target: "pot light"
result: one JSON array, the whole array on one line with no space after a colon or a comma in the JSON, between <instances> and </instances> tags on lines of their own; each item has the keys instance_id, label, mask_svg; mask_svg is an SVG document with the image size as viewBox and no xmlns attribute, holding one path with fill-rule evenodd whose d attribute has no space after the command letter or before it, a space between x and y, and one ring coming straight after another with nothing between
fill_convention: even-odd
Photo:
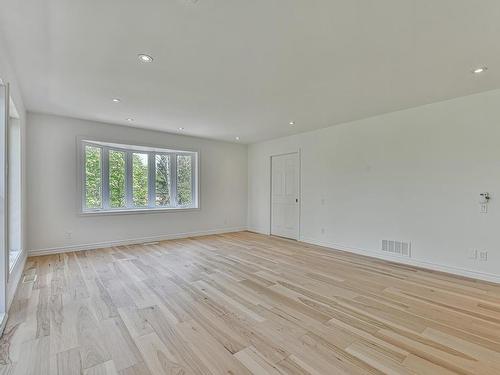
<instances>
[{"instance_id":1,"label":"pot light","mask_svg":"<svg viewBox=\"0 0 500 375\"><path fill-rule=\"evenodd\" d=\"M484 72L489 68L485 67L479 67L473 70L474 75L475 74L479 74Z\"/></svg>"},{"instance_id":2,"label":"pot light","mask_svg":"<svg viewBox=\"0 0 500 375\"><path fill-rule=\"evenodd\" d=\"M133 122L135 120L132 118L127 118L126 120L129 122Z\"/></svg>"},{"instance_id":3,"label":"pot light","mask_svg":"<svg viewBox=\"0 0 500 375\"><path fill-rule=\"evenodd\" d=\"M237 136L234 138L238 141L241 139L239 138L241 137Z\"/></svg>"},{"instance_id":4,"label":"pot light","mask_svg":"<svg viewBox=\"0 0 500 375\"><path fill-rule=\"evenodd\" d=\"M118 103L122 101L118 98L114 98L111 100L115 103Z\"/></svg>"},{"instance_id":5,"label":"pot light","mask_svg":"<svg viewBox=\"0 0 500 375\"><path fill-rule=\"evenodd\" d=\"M151 55L143 54L138 54L138 57L141 62L151 63L153 61L153 57L149 56Z\"/></svg>"},{"instance_id":6,"label":"pot light","mask_svg":"<svg viewBox=\"0 0 500 375\"><path fill-rule=\"evenodd\" d=\"M179 131L183 131L184 129L184 127L179 127L178 129Z\"/></svg>"},{"instance_id":7,"label":"pot light","mask_svg":"<svg viewBox=\"0 0 500 375\"><path fill-rule=\"evenodd\" d=\"M294 121L290 121L289 124L290 126L294 126L295 124L295 122Z\"/></svg>"}]
</instances>

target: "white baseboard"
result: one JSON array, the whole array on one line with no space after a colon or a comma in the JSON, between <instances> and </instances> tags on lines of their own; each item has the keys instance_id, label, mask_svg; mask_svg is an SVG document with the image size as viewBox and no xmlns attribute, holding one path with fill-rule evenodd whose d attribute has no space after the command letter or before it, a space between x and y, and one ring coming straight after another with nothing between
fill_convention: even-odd
<instances>
[{"instance_id":1,"label":"white baseboard","mask_svg":"<svg viewBox=\"0 0 500 375\"><path fill-rule=\"evenodd\" d=\"M201 231L180 233L146 237L122 240L118 240L94 243L47 248L29 250L29 256L35 256L48 255L60 253L106 248L116 246L130 245L153 242L176 239L209 235L237 232L248 230L246 226L242 227L225 228Z\"/></svg>"},{"instance_id":2,"label":"white baseboard","mask_svg":"<svg viewBox=\"0 0 500 375\"><path fill-rule=\"evenodd\" d=\"M301 238L299 241L320 246L334 250L344 251L383 260L390 261L396 263L418 267L434 271L437 271L451 274L496 283L500 283L500 275L477 271L469 270L457 267L440 264L408 258L404 258L394 255L386 254L381 252L355 248L339 244L308 238Z\"/></svg>"},{"instance_id":3,"label":"white baseboard","mask_svg":"<svg viewBox=\"0 0 500 375\"><path fill-rule=\"evenodd\" d=\"M260 234L266 235L270 235L270 233L269 229L260 228L256 227L248 227L247 229L248 231Z\"/></svg>"}]
</instances>

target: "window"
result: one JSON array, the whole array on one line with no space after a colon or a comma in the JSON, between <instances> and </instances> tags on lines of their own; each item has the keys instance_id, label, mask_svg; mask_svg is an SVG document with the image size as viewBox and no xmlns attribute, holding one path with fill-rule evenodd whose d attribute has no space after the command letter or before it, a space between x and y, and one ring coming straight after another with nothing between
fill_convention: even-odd
<instances>
[{"instance_id":1,"label":"window","mask_svg":"<svg viewBox=\"0 0 500 375\"><path fill-rule=\"evenodd\" d=\"M192 172L191 157L184 155L177 155L177 202L181 205L185 205L189 206L192 202L192 190L189 188L192 184Z\"/></svg>"},{"instance_id":2,"label":"window","mask_svg":"<svg viewBox=\"0 0 500 375\"><path fill-rule=\"evenodd\" d=\"M126 207L126 186L125 182L126 176L126 171L125 167L126 159L126 153L122 151L110 150L109 153L109 181L110 203L110 208L122 208Z\"/></svg>"},{"instance_id":3,"label":"window","mask_svg":"<svg viewBox=\"0 0 500 375\"><path fill-rule=\"evenodd\" d=\"M144 207L148 206L149 199L148 190L148 154L144 153L132 153L132 172L133 176L132 180L133 200L133 207Z\"/></svg>"},{"instance_id":4,"label":"window","mask_svg":"<svg viewBox=\"0 0 500 375\"><path fill-rule=\"evenodd\" d=\"M156 170L155 183L156 190L155 191L155 200L156 206L163 207L168 207L170 204L170 186L171 182L170 175L170 155L166 154L157 154L155 157Z\"/></svg>"},{"instance_id":5,"label":"window","mask_svg":"<svg viewBox=\"0 0 500 375\"><path fill-rule=\"evenodd\" d=\"M102 208L101 199L102 193L101 188L102 184L101 182L102 178L101 158L102 160L101 152L101 148L88 145L87 144L85 152L85 174L86 208Z\"/></svg>"},{"instance_id":6,"label":"window","mask_svg":"<svg viewBox=\"0 0 500 375\"><path fill-rule=\"evenodd\" d=\"M82 212L101 212L193 208L198 208L197 187L197 168L198 154L194 152L135 146L84 140L81 144L82 154Z\"/></svg>"}]
</instances>

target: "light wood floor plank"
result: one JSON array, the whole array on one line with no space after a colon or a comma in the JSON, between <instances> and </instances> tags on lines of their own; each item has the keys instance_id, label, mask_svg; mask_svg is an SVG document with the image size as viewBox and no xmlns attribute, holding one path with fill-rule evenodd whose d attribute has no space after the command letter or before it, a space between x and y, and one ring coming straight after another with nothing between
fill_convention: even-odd
<instances>
[{"instance_id":1,"label":"light wood floor plank","mask_svg":"<svg viewBox=\"0 0 500 375\"><path fill-rule=\"evenodd\" d=\"M500 285L392 263L288 240L245 232L175 240L146 245L133 245L29 258L24 271L26 282L20 284L10 310L5 332L0 341L0 375L46 375L98 374L131 375L196 374L200 375L251 374L500 374Z\"/></svg>"}]
</instances>

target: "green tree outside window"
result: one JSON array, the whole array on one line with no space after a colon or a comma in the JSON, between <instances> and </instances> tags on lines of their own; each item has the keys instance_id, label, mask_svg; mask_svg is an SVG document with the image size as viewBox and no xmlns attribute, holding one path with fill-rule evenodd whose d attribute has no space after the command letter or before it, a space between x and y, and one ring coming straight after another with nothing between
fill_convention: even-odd
<instances>
[{"instance_id":1,"label":"green tree outside window","mask_svg":"<svg viewBox=\"0 0 500 375\"><path fill-rule=\"evenodd\" d=\"M169 206L171 202L170 197L170 156L168 155L160 154L156 156L156 206Z\"/></svg>"},{"instance_id":2,"label":"green tree outside window","mask_svg":"<svg viewBox=\"0 0 500 375\"><path fill-rule=\"evenodd\" d=\"M132 187L133 191L133 205L137 207L143 207L148 205L148 154L138 153L133 153L132 155L133 169L132 167L133 181Z\"/></svg>"},{"instance_id":3,"label":"green tree outside window","mask_svg":"<svg viewBox=\"0 0 500 375\"><path fill-rule=\"evenodd\" d=\"M182 206L188 205L192 204L192 156L178 155L177 158L177 203Z\"/></svg>"},{"instance_id":4,"label":"green tree outside window","mask_svg":"<svg viewBox=\"0 0 500 375\"><path fill-rule=\"evenodd\" d=\"M87 208L101 208L102 201L101 194L102 181L101 172L101 148L97 147L87 146L85 148L85 200Z\"/></svg>"},{"instance_id":5,"label":"green tree outside window","mask_svg":"<svg viewBox=\"0 0 500 375\"><path fill-rule=\"evenodd\" d=\"M120 151L109 150L109 182L110 204L111 208L121 208L125 207L125 153Z\"/></svg>"}]
</instances>

